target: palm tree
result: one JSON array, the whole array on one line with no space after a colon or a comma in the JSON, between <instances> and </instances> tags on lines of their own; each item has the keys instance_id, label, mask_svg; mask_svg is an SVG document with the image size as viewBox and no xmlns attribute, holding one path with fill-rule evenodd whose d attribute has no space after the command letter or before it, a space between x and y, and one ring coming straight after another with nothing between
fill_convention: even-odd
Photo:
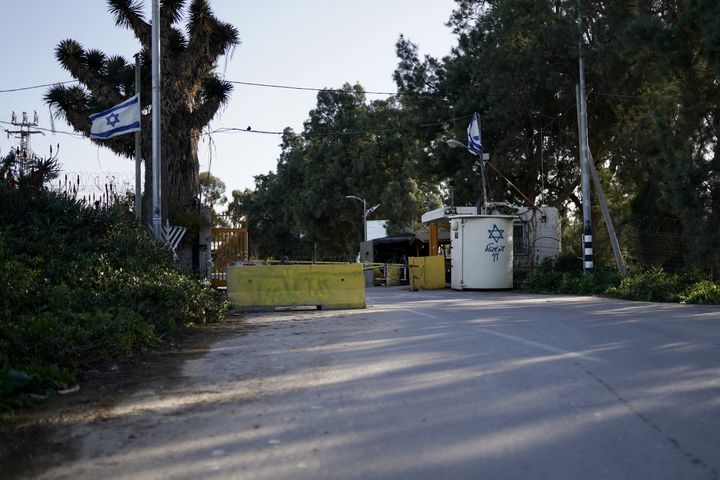
<instances>
[{"instance_id":1,"label":"palm tree","mask_svg":"<svg viewBox=\"0 0 720 480\"><path fill-rule=\"evenodd\" d=\"M207 0L162 0L160 17L162 122L161 127L162 158L161 185L163 197L162 212L183 211L197 205L199 190L198 142L203 129L229 99L232 86L213 71L217 60L239 44L238 32L232 25L219 21L214 15ZM135 94L134 65L121 56L109 56L98 50L86 50L76 40L68 39L58 43L55 53L57 61L79 81L79 86L54 85L45 95L45 100L53 109L55 115L66 120L77 131L89 135L91 124L87 115L115 106ZM139 0L108 0L109 10L118 26L130 29L141 44L141 96L143 107L151 103L151 25L142 14L143 2ZM145 193L150 192L152 183L151 153L151 114L143 114L142 119L142 155L145 162ZM120 155L130 157L134 156L134 139L132 135L123 135L107 140L92 140ZM144 216L148 220L150 203L145 201ZM185 25L179 25L185 16Z\"/></svg>"},{"instance_id":2,"label":"palm tree","mask_svg":"<svg viewBox=\"0 0 720 480\"><path fill-rule=\"evenodd\" d=\"M8 155L0 159L0 188L7 188L13 190L38 190L44 188L47 183L58 177L60 170L57 155L52 156L52 146L51 149L51 156L46 158L31 154L18 148L10 151Z\"/></svg>"}]
</instances>

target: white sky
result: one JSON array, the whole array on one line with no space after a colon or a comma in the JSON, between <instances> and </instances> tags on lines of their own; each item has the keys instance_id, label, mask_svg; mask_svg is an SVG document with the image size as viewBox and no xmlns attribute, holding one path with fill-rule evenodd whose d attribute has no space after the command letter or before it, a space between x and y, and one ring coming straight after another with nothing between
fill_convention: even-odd
<instances>
[{"instance_id":1,"label":"white sky","mask_svg":"<svg viewBox=\"0 0 720 480\"><path fill-rule=\"evenodd\" d=\"M220 19L231 23L238 29L242 43L231 56L220 63L220 71L228 80L319 88L337 88L346 82L359 82L368 91L396 91L392 74L397 65L394 45L401 33L418 45L420 53L440 57L447 55L456 41L446 24L454 5L454 0L266 0L250 2L245 0L211 0L211 6ZM30 1L0 0L3 21L2 52L0 58L0 91L74 79L57 64L53 50L62 39L76 39L87 49L96 48L108 54L120 54L130 61L139 46L130 31L116 27L104 0L36 0ZM316 92L236 85L230 101L210 125L212 129L232 127L279 132L289 126L299 133L310 109L315 106ZM239 132L213 135L214 146L211 156L206 136L200 148L201 171L209 169L226 183L228 197L232 190L254 187L253 176L275 170L281 136ZM108 149L93 145L90 140L46 132L46 136L34 135L31 140L32 150L41 155L48 154L50 145L60 144L60 162L65 171L101 176L119 172L119 177L133 184L134 168L131 160L117 157ZM0 121L9 123L11 112L38 112L41 127L50 128L49 111L42 98L48 87L18 92L0 92ZM19 141L4 134L4 130L12 128L8 123L0 123L0 155L4 155ZM64 121L55 121L57 131L73 131ZM146 0L147 13L152 1Z\"/></svg>"}]
</instances>

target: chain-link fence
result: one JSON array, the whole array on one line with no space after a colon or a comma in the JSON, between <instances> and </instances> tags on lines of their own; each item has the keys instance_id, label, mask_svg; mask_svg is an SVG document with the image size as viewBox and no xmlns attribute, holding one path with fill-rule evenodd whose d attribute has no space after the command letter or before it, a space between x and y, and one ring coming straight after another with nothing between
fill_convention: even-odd
<instances>
[{"instance_id":1,"label":"chain-link fence","mask_svg":"<svg viewBox=\"0 0 720 480\"><path fill-rule=\"evenodd\" d=\"M646 268L657 266L669 271L676 271L686 269L701 269L716 279L720 266L720 226L709 225L706 219L683 219L676 217L642 216L635 215L615 222L615 227L625 262L631 267ZM596 263L611 265L616 263L604 220L597 220L593 227L593 246ZM578 224L569 225L564 244L566 253L579 251L581 234Z\"/></svg>"}]
</instances>

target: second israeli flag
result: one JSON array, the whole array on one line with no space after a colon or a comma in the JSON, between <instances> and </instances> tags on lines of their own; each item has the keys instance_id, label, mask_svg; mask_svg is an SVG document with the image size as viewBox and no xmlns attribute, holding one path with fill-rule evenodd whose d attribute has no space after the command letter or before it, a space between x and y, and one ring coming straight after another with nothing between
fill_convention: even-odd
<instances>
[{"instance_id":1,"label":"second israeli flag","mask_svg":"<svg viewBox=\"0 0 720 480\"><path fill-rule=\"evenodd\" d=\"M477 113L474 113L470 124L467 130L468 137L468 141L467 148L472 152L478 155L483 155L483 148L481 138L480 127L480 123L479 118Z\"/></svg>"}]
</instances>

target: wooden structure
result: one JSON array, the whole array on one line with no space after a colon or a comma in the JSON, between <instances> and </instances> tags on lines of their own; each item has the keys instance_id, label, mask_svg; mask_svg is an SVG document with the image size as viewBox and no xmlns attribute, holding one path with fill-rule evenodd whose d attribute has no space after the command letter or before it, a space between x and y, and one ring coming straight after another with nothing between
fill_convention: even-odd
<instances>
[{"instance_id":1,"label":"wooden structure","mask_svg":"<svg viewBox=\"0 0 720 480\"><path fill-rule=\"evenodd\" d=\"M244 262L249 260L249 252L248 233L246 228L224 228L212 228L211 233L212 237L211 242L212 266L210 276L211 284L215 287L227 287L227 267L239 262Z\"/></svg>"}]
</instances>

